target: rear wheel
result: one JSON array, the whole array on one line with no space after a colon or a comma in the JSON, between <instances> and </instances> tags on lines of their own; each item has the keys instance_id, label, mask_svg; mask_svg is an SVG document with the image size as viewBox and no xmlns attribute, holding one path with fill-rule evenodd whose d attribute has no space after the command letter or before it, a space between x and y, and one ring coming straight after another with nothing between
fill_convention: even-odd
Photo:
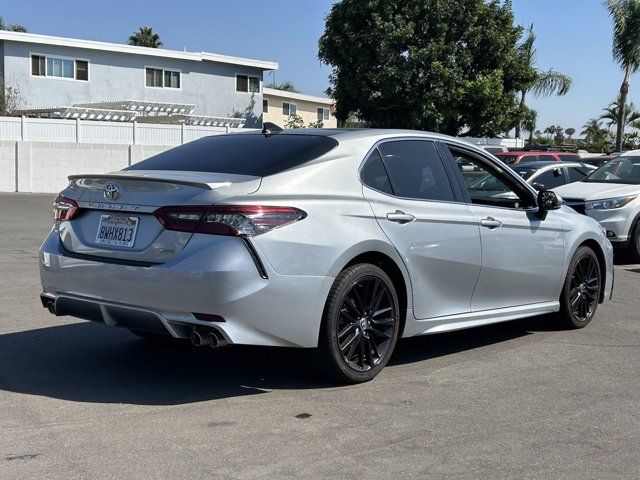
<instances>
[{"instance_id":1,"label":"rear wheel","mask_svg":"<svg viewBox=\"0 0 640 480\"><path fill-rule=\"evenodd\" d=\"M598 305L602 287L601 276L601 267L594 251L590 247L583 246L578 248L569 266L560 300L561 306L561 321L565 327L574 329L583 328L594 318Z\"/></svg>"},{"instance_id":2,"label":"rear wheel","mask_svg":"<svg viewBox=\"0 0 640 480\"><path fill-rule=\"evenodd\" d=\"M315 352L318 363L323 373L341 382L348 383L357 383L371 380L384 368L392 354L398 337L400 324L400 312L398 298L393 285L387 274L378 267L370 264L358 264L346 269L338 275L332 287L326 304L320 332L319 345Z\"/></svg>"}]
</instances>

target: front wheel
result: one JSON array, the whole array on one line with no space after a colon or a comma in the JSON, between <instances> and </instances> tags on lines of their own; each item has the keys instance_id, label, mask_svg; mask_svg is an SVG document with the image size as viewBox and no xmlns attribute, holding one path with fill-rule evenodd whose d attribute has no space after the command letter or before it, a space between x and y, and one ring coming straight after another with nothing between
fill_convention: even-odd
<instances>
[{"instance_id":1,"label":"front wheel","mask_svg":"<svg viewBox=\"0 0 640 480\"><path fill-rule=\"evenodd\" d=\"M565 327L573 329L583 328L594 318L599 302L602 285L601 267L594 251L586 245L578 248L570 263L560 299L561 308L560 319Z\"/></svg>"},{"instance_id":2,"label":"front wheel","mask_svg":"<svg viewBox=\"0 0 640 480\"><path fill-rule=\"evenodd\" d=\"M398 298L394 287L388 275L380 268L371 264L358 264L345 269L336 279L329 294L323 317L316 356L320 369L334 379L344 383L358 383L371 380L384 368L392 354L399 334L400 322L400 311Z\"/></svg>"}]
</instances>

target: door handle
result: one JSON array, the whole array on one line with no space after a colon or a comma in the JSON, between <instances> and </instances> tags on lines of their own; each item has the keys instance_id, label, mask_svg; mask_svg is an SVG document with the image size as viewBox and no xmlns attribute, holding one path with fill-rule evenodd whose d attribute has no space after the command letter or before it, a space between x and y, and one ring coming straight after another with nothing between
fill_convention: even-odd
<instances>
[{"instance_id":1,"label":"door handle","mask_svg":"<svg viewBox=\"0 0 640 480\"><path fill-rule=\"evenodd\" d=\"M389 221L396 222L402 224L414 221L416 217L410 214L407 214L399 210L395 212L391 213L387 213L386 217Z\"/></svg>"},{"instance_id":2,"label":"door handle","mask_svg":"<svg viewBox=\"0 0 640 480\"><path fill-rule=\"evenodd\" d=\"M490 216L486 218L481 220L480 223L481 226L491 229L494 229L502 226L502 222Z\"/></svg>"}]
</instances>

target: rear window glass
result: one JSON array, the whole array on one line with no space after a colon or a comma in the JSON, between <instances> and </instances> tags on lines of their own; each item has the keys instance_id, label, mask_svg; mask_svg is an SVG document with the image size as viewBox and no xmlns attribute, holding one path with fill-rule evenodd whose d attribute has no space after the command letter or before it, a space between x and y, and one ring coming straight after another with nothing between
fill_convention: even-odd
<instances>
[{"instance_id":1,"label":"rear window glass","mask_svg":"<svg viewBox=\"0 0 640 480\"><path fill-rule=\"evenodd\" d=\"M338 143L334 138L314 135L297 135L277 134L273 135L251 134L231 135L209 136L183 145L156 155L126 168L126 170L166 170L223 173L257 176L268 176L298 166L321 156L333 149Z\"/></svg>"}]
</instances>

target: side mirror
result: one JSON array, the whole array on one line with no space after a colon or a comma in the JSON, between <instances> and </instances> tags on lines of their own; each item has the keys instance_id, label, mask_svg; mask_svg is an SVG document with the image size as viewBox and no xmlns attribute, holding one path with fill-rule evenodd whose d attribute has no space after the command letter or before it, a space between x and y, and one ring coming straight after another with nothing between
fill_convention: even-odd
<instances>
[{"instance_id":1,"label":"side mirror","mask_svg":"<svg viewBox=\"0 0 640 480\"><path fill-rule=\"evenodd\" d=\"M540 210L544 212L560 209L563 202L562 198L559 195L552 191L543 189L539 191L538 196L538 206Z\"/></svg>"}]
</instances>

